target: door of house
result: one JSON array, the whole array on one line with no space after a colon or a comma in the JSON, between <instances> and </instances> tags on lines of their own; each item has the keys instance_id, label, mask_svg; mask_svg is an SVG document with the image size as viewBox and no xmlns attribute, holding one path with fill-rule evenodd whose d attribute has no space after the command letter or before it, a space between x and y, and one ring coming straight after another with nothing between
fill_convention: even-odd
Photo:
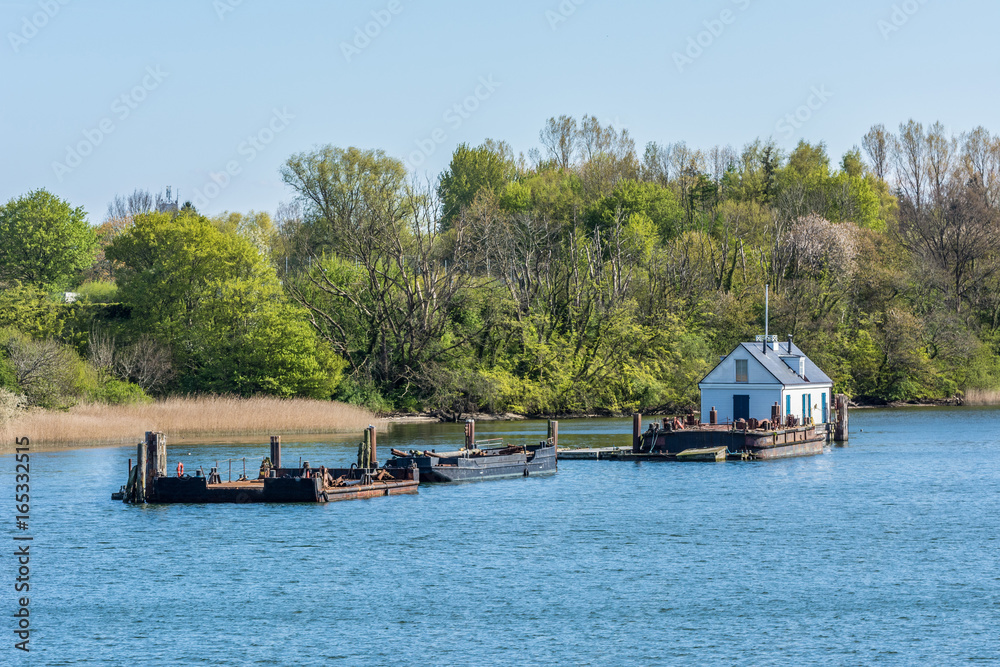
<instances>
[{"instance_id":1,"label":"door of house","mask_svg":"<svg viewBox=\"0 0 1000 667\"><path fill-rule=\"evenodd\" d=\"M750 417L750 395L733 395L733 421L741 419L748 420Z\"/></svg>"},{"instance_id":2,"label":"door of house","mask_svg":"<svg viewBox=\"0 0 1000 667\"><path fill-rule=\"evenodd\" d=\"M828 423L828 409L827 396L826 392L821 394L822 418L822 423Z\"/></svg>"}]
</instances>

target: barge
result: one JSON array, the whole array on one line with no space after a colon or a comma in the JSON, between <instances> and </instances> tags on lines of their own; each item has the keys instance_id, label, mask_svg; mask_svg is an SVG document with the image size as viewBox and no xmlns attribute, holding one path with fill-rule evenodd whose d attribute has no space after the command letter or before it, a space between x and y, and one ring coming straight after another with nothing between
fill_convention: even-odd
<instances>
[{"instance_id":1,"label":"barge","mask_svg":"<svg viewBox=\"0 0 1000 667\"><path fill-rule=\"evenodd\" d=\"M699 382L701 397L700 415L692 412L682 418L667 419L652 423L643 433L641 415L634 415L632 448L613 447L562 452L563 458L586 460L673 460L688 461L765 460L823 454L827 441L845 442L848 438L848 399L844 394L833 395L833 381L789 339L780 344L776 337L766 333L751 343L741 343Z\"/></svg>"},{"instance_id":2,"label":"barge","mask_svg":"<svg viewBox=\"0 0 1000 667\"><path fill-rule=\"evenodd\" d=\"M461 450L450 452L390 450L395 458L389 460L386 465L397 469L414 467L419 471L420 483L448 483L489 480L556 473L558 463L558 422L550 420L546 439L537 444L513 445L506 443L503 439L475 440L475 421L470 419L465 423L465 444Z\"/></svg>"},{"instance_id":3,"label":"barge","mask_svg":"<svg viewBox=\"0 0 1000 667\"><path fill-rule=\"evenodd\" d=\"M651 423L646 431L641 432L641 415L635 415L633 425L633 446L630 455L634 457L663 457L684 460L686 452L689 460L705 460L696 455L712 450L724 449L728 460L762 460L822 454L828 439L826 429L812 424L800 424L794 416L787 419L785 424L776 424L767 420L740 420L733 424L699 424L693 414L689 415L685 423L677 419Z\"/></svg>"},{"instance_id":4,"label":"barge","mask_svg":"<svg viewBox=\"0 0 1000 667\"><path fill-rule=\"evenodd\" d=\"M323 503L344 500L417 493L420 480L419 470L415 466L397 467L390 466L378 467L375 463L375 428L369 427L359 448L359 462L349 468L310 467L307 461L296 467L282 467L280 437L272 437L270 455L264 458L257 479L248 478L245 471L234 481L230 470L229 479L223 482L217 464L207 474L200 468L190 475L184 473L183 464L178 463L176 476L167 474L165 437L163 433L147 432L145 442L139 443L137 466L130 465L128 483L111 498L130 503Z\"/></svg>"}]
</instances>

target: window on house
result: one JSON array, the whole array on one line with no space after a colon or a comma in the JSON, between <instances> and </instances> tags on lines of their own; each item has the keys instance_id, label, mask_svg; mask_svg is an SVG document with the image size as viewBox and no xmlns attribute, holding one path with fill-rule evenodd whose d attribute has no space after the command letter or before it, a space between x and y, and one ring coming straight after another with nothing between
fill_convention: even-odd
<instances>
[{"instance_id":1,"label":"window on house","mask_svg":"<svg viewBox=\"0 0 1000 667\"><path fill-rule=\"evenodd\" d=\"M744 383L748 382L748 361L744 359L738 359L735 361L736 365L736 377L734 381Z\"/></svg>"}]
</instances>

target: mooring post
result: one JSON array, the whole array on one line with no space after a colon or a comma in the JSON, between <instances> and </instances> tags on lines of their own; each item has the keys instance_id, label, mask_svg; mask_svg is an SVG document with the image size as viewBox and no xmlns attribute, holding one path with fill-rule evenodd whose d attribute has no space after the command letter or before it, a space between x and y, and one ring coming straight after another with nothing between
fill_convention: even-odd
<instances>
[{"instance_id":1,"label":"mooring post","mask_svg":"<svg viewBox=\"0 0 1000 667\"><path fill-rule=\"evenodd\" d=\"M475 448L475 420L470 418L466 420L466 425L465 436L466 440L465 447L467 450L471 450Z\"/></svg>"},{"instance_id":2,"label":"mooring post","mask_svg":"<svg viewBox=\"0 0 1000 667\"><path fill-rule=\"evenodd\" d=\"M548 425L548 429L547 438L551 441L551 445L558 448L558 421L554 420L549 420Z\"/></svg>"},{"instance_id":3,"label":"mooring post","mask_svg":"<svg viewBox=\"0 0 1000 667\"><path fill-rule=\"evenodd\" d=\"M137 475L136 479L137 491L135 498L135 502L146 502L147 486L147 480L146 476L147 466L147 452L146 441L138 442L136 463L137 469Z\"/></svg>"},{"instance_id":4,"label":"mooring post","mask_svg":"<svg viewBox=\"0 0 1000 667\"><path fill-rule=\"evenodd\" d=\"M638 452L640 447L641 433L642 415L639 413L633 413L633 452Z\"/></svg>"},{"instance_id":5,"label":"mooring post","mask_svg":"<svg viewBox=\"0 0 1000 667\"><path fill-rule=\"evenodd\" d=\"M834 432L834 440L838 442L847 442L849 438L848 415L848 397L844 394L838 394L836 397L836 424Z\"/></svg>"},{"instance_id":6,"label":"mooring post","mask_svg":"<svg viewBox=\"0 0 1000 667\"><path fill-rule=\"evenodd\" d=\"M370 466L371 440L371 426L365 428L363 435L363 441L359 449L359 452L357 464L359 469L368 469Z\"/></svg>"},{"instance_id":7,"label":"mooring post","mask_svg":"<svg viewBox=\"0 0 1000 667\"><path fill-rule=\"evenodd\" d=\"M276 469L281 468L281 441L280 436L270 436L270 460L272 469Z\"/></svg>"},{"instance_id":8,"label":"mooring post","mask_svg":"<svg viewBox=\"0 0 1000 667\"><path fill-rule=\"evenodd\" d=\"M377 468L377 428L372 424L369 428L371 432L371 448L370 450L371 464L373 468Z\"/></svg>"},{"instance_id":9,"label":"mooring post","mask_svg":"<svg viewBox=\"0 0 1000 667\"><path fill-rule=\"evenodd\" d=\"M144 499L148 500L153 495L153 480L158 476L166 476L166 460L165 437L163 433L148 431L146 435L145 446L145 464L140 471L144 478Z\"/></svg>"}]
</instances>

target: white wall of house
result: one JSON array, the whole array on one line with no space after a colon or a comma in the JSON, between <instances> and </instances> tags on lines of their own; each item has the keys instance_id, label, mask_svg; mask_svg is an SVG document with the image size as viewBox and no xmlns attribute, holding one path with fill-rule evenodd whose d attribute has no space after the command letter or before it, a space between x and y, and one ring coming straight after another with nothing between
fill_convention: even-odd
<instances>
[{"instance_id":1,"label":"white wall of house","mask_svg":"<svg viewBox=\"0 0 1000 667\"><path fill-rule=\"evenodd\" d=\"M827 406L826 413L826 421L830 421L830 405L832 398L832 385L811 385L800 387L787 387L781 393L782 415L789 414L788 409L790 405L791 413L801 420L805 416L809 416L809 407L811 406L811 415L814 423L824 423L823 404L825 400ZM803 396L808 396L805 415L803 413Z\"/></svg>"},{"instance_id":2,"label":"white wall of house","mask_svg":"<svg viewBox=\"0 0 1000 667\"><path fill-rule=\"evenodd\" d=\"M771 413L771 405L781 399L782 391L782 386L772 379L772 383L768 385L757 385L738 383L734 383L730 385L712 385L701 390L702 399L701 404L701 419L703 423L709 423L709 412L713 406L717 409L719 423L733 422L734 395L750 395L750 416L759 420L770 419Z\"/></svg>"}]
</instances>

